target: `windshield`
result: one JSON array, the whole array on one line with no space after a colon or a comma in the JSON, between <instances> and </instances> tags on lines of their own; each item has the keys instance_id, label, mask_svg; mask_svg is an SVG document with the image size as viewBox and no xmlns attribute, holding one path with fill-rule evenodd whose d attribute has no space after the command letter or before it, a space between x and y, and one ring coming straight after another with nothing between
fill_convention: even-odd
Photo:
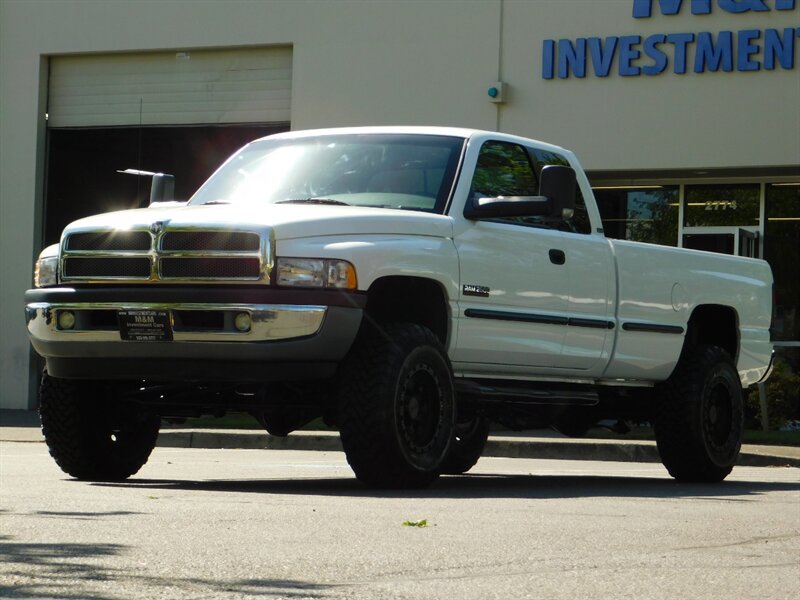
<instances>
[{"instance_id":1,"label":"windshield","mask_svg":"<svg viewBox=\"0 0 800 600\"><path fill-rule=\"evenodd\" d=\"M251 143L227 161L191 198L190 204L239 204L302 203L339 204L425 211L442 213L449 197L464 142L463 138L429 135L395 134L357 134L294 139L264 140Z\"/></svg>"}]
</instances>

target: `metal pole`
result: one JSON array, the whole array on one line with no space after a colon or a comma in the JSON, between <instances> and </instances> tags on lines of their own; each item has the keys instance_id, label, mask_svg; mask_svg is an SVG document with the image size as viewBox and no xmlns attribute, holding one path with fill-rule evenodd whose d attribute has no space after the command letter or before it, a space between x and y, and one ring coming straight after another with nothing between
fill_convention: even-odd
<instances>
[{"instance_id":1,"label":"metal pole","mask_svg":"<svg viewBox=\"0 0 800 600\"><path fill-rule=\"evenodd\" d=\"M762 430L766 432L769 430L768 406L767 403L766 386L763 382L757 384L759 396L761 418L761 422Z\"/></svg>"}]
</instances>

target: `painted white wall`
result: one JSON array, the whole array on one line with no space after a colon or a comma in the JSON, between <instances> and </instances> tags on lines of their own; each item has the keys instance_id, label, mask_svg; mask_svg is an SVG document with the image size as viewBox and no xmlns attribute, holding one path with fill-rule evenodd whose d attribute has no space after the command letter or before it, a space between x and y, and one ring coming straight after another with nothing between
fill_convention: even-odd
<instances>
[{"instance_id":1,"label":"painted white wall","mask_svg":"<svg viewBox=\"0 0 800 600\"><path fill-rule=\"evenodd\" d=\"M109 2L90 0L0 0L0 408L28 407L28 343L22 317L23 291L30 286L33 260L38 251L36 209L41 203L43 184L46 66L49 55L281 45L293 46L292 128L380 124L437 124L502 130L551 141L575 150L586 168L600 170L800 165L800 67L786 71L623 78L612 77L544 81L541 77L541 50L543 38L575 37L797 26L800 11L731 15L717 10L710 16L655 17L646 21L631 19L631 0L364 0L227 0L149 0ZM508 103L499 107L487 101L486 87L501 76L509 85Z\"/></svg>"}]
</instances>

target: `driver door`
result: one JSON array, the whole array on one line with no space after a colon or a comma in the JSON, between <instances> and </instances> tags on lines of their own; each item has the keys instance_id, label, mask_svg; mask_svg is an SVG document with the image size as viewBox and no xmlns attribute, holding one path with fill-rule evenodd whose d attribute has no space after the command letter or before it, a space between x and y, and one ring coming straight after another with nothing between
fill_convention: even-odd
<instances>
[{"instance_id":1,"label":"driver door","mask_svg":"<svg viewBox=\"0 0 800 600\"><path fill-rule=\"evenodd\" d=\"M546 227L538 217L515 217L499 219L469 221L466 228L456 235L455 242L460 260L460 283L458 339L452 358L457 371L473 373L524 373L555 366L559 360L565 338L569 297L569 277L562 259L564 255L564 234L556 229ZM538 182L531 158L524 147L510 142L488 141L481 148L470 192L488 197L507 196L532 196L538 194Z\"/></svg>"}]
</instances>

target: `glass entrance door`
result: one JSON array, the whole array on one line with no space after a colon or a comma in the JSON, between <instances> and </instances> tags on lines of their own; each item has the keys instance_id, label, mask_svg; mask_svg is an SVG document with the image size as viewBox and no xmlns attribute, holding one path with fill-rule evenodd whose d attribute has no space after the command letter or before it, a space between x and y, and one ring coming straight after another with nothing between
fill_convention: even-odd
<instances>
[{"instance_id":1,"label":"glass entrance door","mask_svg":"<svg viewBox=\"0 0 800 600\"><path fill-rule=\"evenodd\" d=\"M759 240L760 236L758 231L753 232L749 230L740 228L738 231L739 240L738 249L738 255L753 258L760 258L759 249Z\"/></svg>"},{"instance_id":2,"label":"glass entrance door","mask_svg":"<svg viewBox=\"0 0 800 600\"><path fill-rule=\"evenodd\" d=\"M714 227L711 232L703 232L704 228L692 228L692 233L683 233L683 247L687 248L755 258L759 258L759 232L750 228L739 228L735 227L725 228Z\"/></svg>"},{"instance_id":3,"label":"glass entrance door","mask_svg":"<svg viewBox=\"0 0 800 600\"><path fill-rule=\"evenodd\" d=\"M717 184L715 185L686 185L684 189L681 246L688 248L741 256L760 257L760 244L763 231L761 189L760 184Z\"/></svg>"}]
</instances>

